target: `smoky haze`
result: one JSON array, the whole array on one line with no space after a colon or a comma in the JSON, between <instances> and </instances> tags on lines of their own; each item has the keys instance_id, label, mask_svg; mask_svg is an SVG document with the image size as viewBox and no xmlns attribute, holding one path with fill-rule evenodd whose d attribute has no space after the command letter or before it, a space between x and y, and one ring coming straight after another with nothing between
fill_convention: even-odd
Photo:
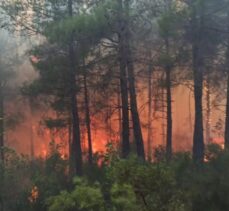
<instances>
[{"instance_id":1,"label":"smoky haze","mask_svg":"<svg viewBox=\"0 0 229 211\"><path fill-rule=\"evenodd\" d=\"M25 83L29 83L39 77L39 75L31 64L28 54L28 50L34 46L30 39L16 35L12 36L6 31L1 31L1 51L4 52L4 65L10 64L9 68L6 68L6 72L13 74L7 80L7 85L5 89L6 100L5 104L6 108L6 122L9 122L5 132L6 140L6 145L13 148L17 151L24 154L31 155L31 140L34 145L34 156L45 156L48 151L49 145L52 140L62 145L64 154L68 154L68 144L69 138L65 129L59 133L46 128L43 122L45 118L55 118L56 114L49 106L36 107L32 113L27 98L21 94L21 89ZM174 87L172 91L173 109L173 130L174 150L179 151L190 151L192 147L194 116L194 100L192 88L190 85L179 85ZM111 119L107 122L103 114L96 114L97 118L92 118L92 131L93 147L95 151L104 151L107 143L112 141L118 145L120 131L118 118L119 119L117 110L109 118ZM154 101L153 106L152 129L153 127L152 142L152 150L161 145L165 147L166 141L166 110L156 108L156 103L162 104L159 99L158 102ZM145 85L144 80L138 79L138 103L141 114L141 119L142 127L145 143L145 147L147 147L147 128L148 110L147 106L148 100L147 96L148 91ZM223 144L223 138L222 134L223 128L216 130L215 127L218 121L224 118L224 112L221 108L213 107L211 113L211 133L210 138L217 143ZM86 132L84 129L82 135L84 146L86 152L87 144ZM111 109L115 109L117 103L117 99L113 99L113 105ZM211 94L211 102L216 98L215 94ZM206 97L203 102L205 108L206 106ZM163 98L163 90L159 95ZM225 103L223 99L219 104ZM36 39L34 36L32 39ZM130 136L133 138L133 134Z\"/></svg>"}]
</instances>

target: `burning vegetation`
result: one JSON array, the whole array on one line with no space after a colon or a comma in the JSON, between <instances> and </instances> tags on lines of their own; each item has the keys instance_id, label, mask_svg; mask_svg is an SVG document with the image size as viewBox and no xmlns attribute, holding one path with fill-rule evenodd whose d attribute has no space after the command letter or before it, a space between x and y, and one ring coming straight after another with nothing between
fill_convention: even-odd
<instances>
[{"instance_id":1,"label":"burning vegetation","mask_svg":"<svg viewBox=\"0 0 229 211\"><path fill-rule=\"evenodd\" d=\"M0 5L0 211L69 211L73 210L86 211L123 211L145 210L160 211L207 211L229 210L227 195L229 195L228 172L229 152L229 40L227 35L229 30L229 0L195 0L191 1L179 0L138 0L79 0L55 1L47 0L25 1L1 0ZM215 184L220 181L219 187Z\"/></svg>"}]
</instances>

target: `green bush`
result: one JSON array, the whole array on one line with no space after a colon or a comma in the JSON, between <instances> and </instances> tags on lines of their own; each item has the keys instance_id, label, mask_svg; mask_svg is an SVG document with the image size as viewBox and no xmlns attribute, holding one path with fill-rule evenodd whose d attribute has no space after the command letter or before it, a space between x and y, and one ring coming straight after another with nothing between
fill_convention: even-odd
<instances>
[{"instance_id":1,"label":"green bush","mask_svg":"<svg viewBox=\"0 0 229 211\"><path fill-rule=\"evenodd\" d=\"M81 211L103 211L105 210L104 205L105 207L105 204L101 190L99 184L97 184L89 185L86 181L79 178L75 178L75 188L73 191L69 192L64 191L59 194L60 195L54 196L49 198L47 202L49 206L49 211L70 211L74 210Z\"/></svg>"},{"instance_id":2,"label":"green bush","mask_svg":"<svg viewBox=\"0 0 229 211\"><path fill-rule=\"evenodd\" d=\"M14 211L113 211L193 211L222 211L229 210L229 152L216 145L211 145L206 148L205 159L207 161L200 165L194 164L190 153L178 153L173 155L173 160L166 162L162 155L155 163L145 162L132 155L127 159L121 159L116 151L110 146L103 158L103 163L84 166L85 174L82 178L75 178L72 182L69 178L68 173L68 161L62 159L59 153L55 151L51 152L46 159L36 159L31 161L26 157L22 155L18 155L12 150L6 148L6 161L4 165L0 164L0 206L4 206L5 210Z\"/></svg>"}]
</instances>

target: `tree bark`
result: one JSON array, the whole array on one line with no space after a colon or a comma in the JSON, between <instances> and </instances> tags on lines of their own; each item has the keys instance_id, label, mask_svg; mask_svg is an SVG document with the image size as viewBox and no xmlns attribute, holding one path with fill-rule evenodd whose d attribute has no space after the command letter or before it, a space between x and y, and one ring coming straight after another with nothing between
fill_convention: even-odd
<instances>
[{"instance_id":1,"label":"tree bark","mask_svg":"<svg viewBox=\"0 0 229 211\"><path fill-rule=\"evenodd\" d=\"M196 50L194 48L194 53L193 51L194 57L194 61L193 59L194 65L194 89L195 109L195 119L194 128L193 147L193 157L195 161L203 162L204 156L204 146L203 127L203 121L202 104L202 100L203 80L203 75L202 70L197 66L199 66L199 62L195 60L197 60Z\"/></svg>"},{"instance_id":2,"label":"tree bark","mask_svg":"<svg viewBox=\"0 0 229 211\"><path fill-rule=\"evenodd\" d=\"M92 146L91 129L91 121L90 116L89 99L88 93L87 80L87 74L85 71L83 80L84 84L84 94L85 110L85 116L87 132L88 146L88 160L89 164L92 164L93 162L93 151Z\"/></svg>"},{"instance_id":3,"label":"tree bark","mask_svg":"<svg viewBox=\"0 0 229 211\"><path fill-rule=\"evenodd\" d=\"M127 64L129 84L130 100L131 115L132 115L133 126L135 142L136 142L137 154L141 159L145 160L145 155L144 144L143 140L142 133L141 125L138 111L137 100L135 84L134 68L132 58L131 50L128 48L130 48L128 45L127 50ZM127 39L126 42L128 42Z\"/></svg>"},{"instance_id":4,"label":"tree bark","mask_svg":"<svg viewBox=\"0 0 229 211\"><path fill-rule=\"evenodd\" d=\"M228 149L229 149L229 72L227 72L227 95L226 110L225 125L225 148Z\"/></svg>"},{"instance_id":5,"label":"tree bark","mask_svg":"<svg viewBox=\"0 0 229 211\"><path fill-rule=\"evenodd\" d=\"M72 139L71 154L72 154L71 158L72 160L70 161L74 167L75 168L75 172L74 173L79 176L82 176L82 152L81 145L80 128L77 97L77 90L75 76L76 78L76 66L75 61L76 57L75 53L73 37L72 33L71 39L69 43L69 54L70 66L69 73L70 91L71 105L72 125L73 130L72 131ZM73 15L72 4L72 0L68 0L68 8L69 16L72 17Z\"/></svg>"},{"instance_id":6,"label":"tree bark","mask_svg":"<svg viewBox=\"0 0 229 211\"><path fill-rule=\"evenodd\" d=\"M121 92L120 90L117 94L117 98L118 110L118 114L119 130L119 136L120 146L121 148L122 138L122 112L121 97ZM120 83L118 86L119 90L120 88Z\"/></svg>"},{"instance_id":7,"label":"tree bark","mask_svg":"<svg viewBox=\"0 0 229 211\"><path fill-rule=\"evenodd\" d=\"M210 144L211 134L211 101L210 84L209 75L207 75L206 84L206 143L209 144Z\"/></svg>"},{"instance_id":8,"label":"tree bark","mask_svg":"<svg viewBox=\"0 0 229 211\"><path fill-rule=\"evenodd\" d=\"M125 45L126 63L128 75L129 88L130 98L130 106L133 124L134 136L136 144L137 152L138 157L142 159L143 160L145 160L145 154L143 138L142 133L141 125L138 111L137 100L135 82L134 68L133 59L132 53L130 45L131 36L129 22L129 0L125 0L125 28L124 26L125 32Z\"/></svg>"},{"instance_id":9,"label":"tree bark","mask_svg":"<svg viewBox=\"0 0 229 211\"><path fill-rule=\"evenodd\" d=\"M31 98L29 98L28 101L29 110L30 120L30 127L29 125L30 129L29 127L30 131L30 153L31 159L33 162L35 153L34 146L34 130L33 115L34 111L33 113L33 103Z\"/></svg>"},{"instance_id":10,"label":"tree bark","mask_svg":"<svg viewBox=\"0 0 229 211\"><path fill-rule=\"evenodd\" d=\"M227 43L226 60L226 66L227 82L227 98L226 107L225 124L225 130L224 139L225 149L229 150L229 45L228 47L229 43L229 39L228 37ZM227 29L229 29L229 11L227 15L228 23Z\"/></svg>"},{"instance_id":11,"label":"tree bark","mask_svg":"<svg viewBox=\"0 0 229 211\"><path fill-rule=\"evenodd\" d=\"M161 124L162 138L162 142L163 146L165 146L166 149L166 108L165 110L166 106L165 103L166 101L165 96L166 98L166 94L163 86L160 91L161 91L161 104L162 120Z\"/></svg>"},{"instance_id":12,"label":"tree bark","mask_svg":"<svg viewBox=\"0 0 229 211\"><path fill-rule=\"evenodd\" d=\"M167 94L166 92L167 106L167 128L166 145L166 152L167 160L170 160L172 157L172 111L171 88L171 78L170 80L171 75L171 71L169 67L167 67L166 70L166 86Z\"/></svg>"},{"instance_id":13,"label":"tree bark","mask_svg":"<svg viewBox=\"0 0 229 211\"><path fill-rule=\"evenodd\" d=\"M148 157L148 161L151 161L152 159L152 134L153 136L152 131L152 65L149 65L148 76L148 124L147 145L148 153L147 151Z\"/></svg>"},{"instance_id":14,"label":"tree bark","mask_svg":"<svg viewBox=\"0 0 229 211\"><path fill-rule=\"evenodd\" d=\"M126 73L126 69L123 63L123 61L120 61L120 77L121 95L122 114L122 151L122 155L124 158L128 157L128 156L130 152L130 148L129 133L129 112L128 93L127 82Z\"/></svg>"},{"instance_id":15,"label":"tree bark","mask_svg":"<svg viewBox=\"0 0 229 211\"><path fill-rule=\"evenodd\" d=\"M3 88L2 84L0 84L0 159L3 163L4 161L4 148L3 150L4 146L4 103Z\"/></svg>"},{"instance_id":16,"label":"tree bark","mask_svg":"<svg viewBox=\"0 0 229 211\"><path fill-rule=\"evenodd\" d=\"M171 87L171 73L172 69L171 64L167 64L165 69L166 73L166 95L167 113L167 126L166 143L166 154L167 160L170 160L172 157L172 104ZM169 49L169 42L167 38L166 40L166 50L167 58L171 57L170 56Z\"/></svg>"},{"instance_id":17,"label":"tree bark","mask_svg":"<svg viewBox=\"0 0 229 211\"><path fill-rule=\"evenodd\" d=\"M201 162L200 163L204 161L204 146L203 125L203 115L202 106L203 84L203 76L204 64L203 53L200 48L204 48L203 43L203 39L204 39L202 30L204 25L203 18L203 6L205 5L201 5L201 19L199 23L197 19L196 9L194 5L193 7L192 28L194 33L193 34L192 54L193 58L193 68L194 84L194 88L195 110L195 121L194 126L193 147L193 157L194 161L199 162Z\"/></svg>"},{"instance_id":18,"label":"tree bark","mask_svg":"<svg viewBox=\"0 0 229 211\"><path fill-rule=\"evenodd\" d=\"M81 146L80 127L79 118L78 107L76 91L76 87L75 74L72 74L72 79L70 83L71 88L70 92L71 100L71 105L72 125L72 144L71 148L73 162L75 167L75 171L76 175L81 176L82 174L82 151ZM73 65L74 61L74 52L73 47L70 46L70 60L73 61L72 64ZM73 72L75 70L74 66L71 67Z\"/></svg>"},{"instance_id":19,"label":"tree bark","mask_svg":"<svg viewBox=\"0 0 229 211\"><path fill-rule=\"evenodd\" d=\"M121 94L121 99L122 127L122 155L124 158L128 157L128 156L130 152L129 129L129 112L128 91L128 85L127 76L126 63L125 44L126 46L125 39L125 22L123 19L123 4L122 0L119 0L119 15L120 19L119 24L119 33L118 31L119 37L119 53L120 77L120 84L121 90L120 88Z\"/></svg>"},{"instance_id":20,"label":"tree bark","mask_svg":"<svg viewBox=\"0 0 229 211\"><path fill-rule=\"evenodd\" d=\"M72 115L70 110L69 112L68 127L68 148L69 158L70 162L72 160L71 156L72 156L71 148L72 144L72 135L73 137L72 132L72 128L73 130L72 123ZM72 168L69 169L72 170Z\"/></svg>"}]
</instances>

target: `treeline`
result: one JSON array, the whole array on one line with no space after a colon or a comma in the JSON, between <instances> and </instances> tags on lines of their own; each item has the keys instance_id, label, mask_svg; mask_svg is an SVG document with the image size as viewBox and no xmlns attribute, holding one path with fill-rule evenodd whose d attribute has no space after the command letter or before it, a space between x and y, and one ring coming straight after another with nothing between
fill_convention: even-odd
<instances>
[{"instance_id":1,"label":"treeline","mask_svg":"<svg viewBox=\"0 0 229 211\"><path fill-rule=\"evenodd\" d=\"M157 96L156 91L152 89L153 77L157 72L161 79L157 83L165 92L166 118L166 157L169 162L173 155L173 148L172 87L176 84L192 80L195 104L195 114L192 155L195 162L202 163L204 159L203 92L204 83L214 91L223 95L227 86L226 96L225 145L226 149L229 144L229 81L228 71L229 51L228 44L229 22L229 0L209 0L175 1L171 0L157 1L141 0L137 1L125 0L115 0L81 1L75 0L61 1L18 1L2 0L0 4L2 15L1 25L13 31L17 30L23 35L42 36L42 42L30 51L31 62L39 74L39 78L29 83L22 88L22 93L29 98L32 106L34 102L45 100L58 114L59 119L49 119L46 123L50 128L69 128L69 146L70 174L83 175L82 135L81 121L83 122L87 132L88 163L93 164L93 142L91 134L92 113L100 112L106 114L115 97L119 99L118 107L120 120L120 151L123 158L127 158L131 152L131 144L130 135L133 130L133 137L137 156L143 161L147 158L152 159L152 108L153 96ZM139 70L147 78L149 115L148 126L148 138L147 142L143 140L141 120L137 97L137 83ZM4 116L3 99L0 95L0 135L0 147L4 147ZM2 149L0 158L4 161L4 154ZM96 91L94 98L88 96ZM3 88L2 84L0 92Z\"/></svg>"}]
</instances>

